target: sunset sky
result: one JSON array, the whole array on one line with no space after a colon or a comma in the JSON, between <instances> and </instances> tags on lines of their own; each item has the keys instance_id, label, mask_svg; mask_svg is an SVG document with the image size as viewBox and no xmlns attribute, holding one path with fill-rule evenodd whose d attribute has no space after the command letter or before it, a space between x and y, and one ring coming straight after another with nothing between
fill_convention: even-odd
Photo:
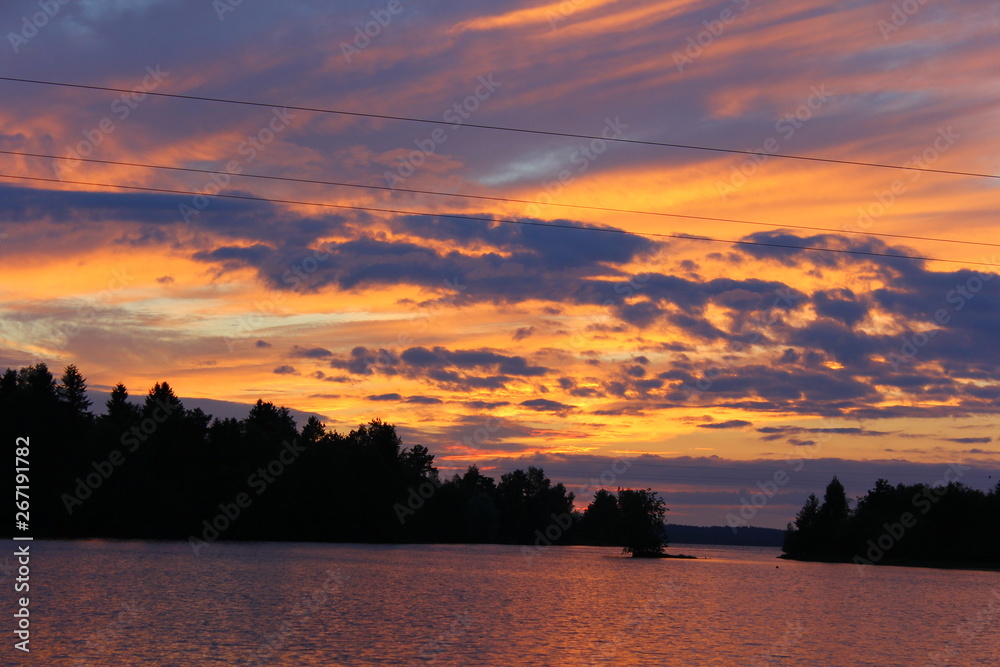
<instances>
[{"instance_id":1,"label":"sunset sky","mask_svg":"<svg viewBox=\"0 0 1000 667\"><path fill-rule=\"evenodd\" d=\"M0 80L0 366L77 364L95 390L124 382L135 396L166 379L185 400L210 399L247 404L260 398L317 415L342 432L378 416L397 425L406 445L425 443L446 475L476 463L492 474L535 464L588 500L593 480L624 455L608 486L651 486L664 494L675 523L721 524L780 470L791 477L750 523L782 528L806 498L838 473L852 495L864 493L880 475L894 482L935 482L956 462L969 485L988 489L1000 480L1000 304L998 206L1000 175L1000 4L979 0L805 2L471 1L462 3L184 0L72 0L36 26L37 1L14 0L0 4L0 76L141 91L136 95ZM962 172L949 174L474 128L470 124ZM223 171L225 176L32 157L24 153ZM437 120L440 125L288 109L284 105ZM228 194L305 203L216 198L113 188L107 185ZM397 191L241 177L246 173L393 188ZM275 108L150 96L144 91L265 103ZM951 262L885 258L879 254L930 256ZM481 199L404 192L399 189L478 195ZM392 209L392 213L309 204Z\"/></svg>"}]
</instances>

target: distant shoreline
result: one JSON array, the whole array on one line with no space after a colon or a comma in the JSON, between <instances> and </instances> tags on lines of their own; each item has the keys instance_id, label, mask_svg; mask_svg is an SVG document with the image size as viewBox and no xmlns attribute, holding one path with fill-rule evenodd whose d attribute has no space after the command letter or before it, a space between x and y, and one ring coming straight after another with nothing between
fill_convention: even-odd
<instances>
[{"instance_id":1,"label":"distant shoreline","mask_svg":"<svg viewBox=\"0 0 1000 667\"><path fill-rule=\"evenodd\" d=\"M703 557L699 557L683 554L670 554L664 553L661 554L632 555L631 558L644 559L706 559Z\"/></svg>"},{"instance_id":2,"label":"distant shoreline","mask_svg":"<svg viewBox=\"0 0 1000 667\"><path fill-rule=\"evenodd\" d=\"M769 548L780 549L780 543L776 544L770 533L784 534L776 529L750 527L750 531L759 531L747 539L747 528L741 528L743 540L727 541L727 537L732 536L732 528L716 526L709 527L667 524L668 533L681 533L682 539L671 539L667 545L686 545L702 547L724 546ZM454 542L432 541L370 541L366 542L346 540L342 541L250 537L245 539L237 538L220 539L212 542L241 543L261 543L280 542L312 544L431 545L468 545L535 546L531 543L499 542ZM93 540L159 542L189 542L190 536L136 536L114 535L65 535L63 536L36 536L36 539L59 541L82 541ZM606 544L583 541L555 543L549 546L589 546L622 549L622 545ZM704 557L696 557L680 554L665 556L672 558L702 559ZM772 539L759 540L761 534ZM13 535L3 538L10 540Z\"/></svg>"},{"instance_id":3,"label":"distant shoreline","mask_svg":"<svg viewBox=\"0 0 1000 667\"><path fill-rule=\"evenodd\" d=\"M280 544L347 545L382 546L476 546L535 547L531 544L486 542L376 542L309 540L267 539L253 538L251 539L222 539L212 542L209 546L217 544ZM95 541L118 542L190 544L188 538L166 537L91 536L36 536L34 541L69 542L90 542ZM622 546L616 545L569 543L549 545L545 548L572 547L593 547L607 549L621 550ZM683 554L665 554L658 555L639 556L635 558L702 559L707 558ZM3 540L12 540L13 536L4 536ZM691 546L707 546L705 545L694 545L687 543ZM622 556L628 558L633 556Z\"/></svg>"},{"instance_id":4,"label":"distant shoreline","mask_svg":"<svg viewBox=\"0 0 1000 667\"><path fill-rule=\"evenodd\" d=\"M280 543L293 544L387 546L501 546L514 547L531 545L500 543L416 542L367 542L345 541L341 542L297 540L276 540L258 539L236 540L217 540L214 544L276 544ZM1000 572L1000 564L954 563L938 561L890 560L884 559L870 564L882 567L905 567L950 570ZM184 538L73 536L75 537L36 537L37 541L72 542L102 541L113 542L169 543L183 544L189 542ZM782 553L777 559L789 561L846 565L859 565L853 561L794 557ZM705 560L710 558L681 554L663 554L654 556L639 556L638 559L664 559ZM571 544L554 544L550 547L562 547L585 546L613 549L621 548L613 545ZM693 546L745 546L743 545L699 545L684 543ZM10 540L12 536L8 536L3 539Z\"/></svg>"},{"instance_id":5,"label":"distant shoreline","mask_svg":"<svg viewBox=\"0 0 1000 667\"><path fill-rule=\"evenodd\" d=\"M960 562L954 563L946 561L934 561L895 559L888 560L884 559L872 562L858 563L851 560L844 560L794 557L783 553L776 558L791 561L865 566L869 565L883 567L903 567L952 570L979 571L1000 572L1000 563L974 563Z\"/></svg>"}]
</instances>

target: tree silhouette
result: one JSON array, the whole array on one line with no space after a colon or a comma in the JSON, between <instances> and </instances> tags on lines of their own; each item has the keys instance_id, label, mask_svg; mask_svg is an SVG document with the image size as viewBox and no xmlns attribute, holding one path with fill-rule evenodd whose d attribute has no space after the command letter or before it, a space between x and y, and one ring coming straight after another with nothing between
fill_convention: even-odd
<instances>
[{"instance_id":1,"label":"tree silhouette","mask_svg":"<svg viewBox=\"0 0 1000 667\"><path fill-rule=\"evenodd\" d=\"M0 377L0 401L4 401L11 400L17 391L18 379L18 374L14 369L8 368Z\"/></svg>"},{"instance_id":2,"label":"tree silhouette","mask_svg":"<svg viewBox=\"0 0 1000 667\"><path fill-rule=\"evenodd\" d=\"M326 434L326 430L324 425L316 416L310 416L302 429L301 438L307 445L317 444L323 439Z\"/></svg>"},{"instance_id":3,"label":"tree silhouette","mask_svg":"<svg viewBox=\"0 0 1000 667\"><path fill-rule=\"evenodd\" d=\"M618 499L613 492L601 488L595 494L594 498L588 506L583 516L582 527L584 539L594 544L609 546L625 546L621 513L619 508Z\"/></svg>"},{"instance_id":4,"label":"tree silhouette","mask_svg":"<svg viewBox=\"0 0 1000 667\"><path fill-rule=\"evenodd\" d=\"M544 532L553 522L555 517L571 515L574 495L568 492L561 483L553 486L540 467L529 466L526 471L518 469L503 475L497 487L497 504L504 519L500 533L502 541L513 543L530 543L538 532Z\"/></svg>"},{"instance_id":5,"label":"tree silhouette","mask_svg":"<svg viewBox=\"0 0 1000 667\"><path fill-rule=\"evenodd\" d=\"M91 402L86 393L87 389L86 380L80 373L75 365L71 364L66 367L60 384L57 388L57 394L61 402L67 406L70 420L78 421L89 421L93 417L89 412Z\"/></svg>"},{"instance_id":6,"label":"tree silhouette","mask_svg":"<svg viewBox=\"0 0 1000 667\"><path fill-rule=\"evenodd\" d=\"M818 552L819 501L815 494L810 494L801 510L797 514L794 525L789 524L785 534L784 551L791 553L813 554Z\"/></svg>"},{"instance_id":7,"label":"tree silhouette","mask_svg":"<svg viewBox=\"0 0 1000 667\"><path fill-rule=\"evenodd\" d=\"M848 554L843 550L846 548L845 535L848 521L850 517L850 510L844 487L835 475L826 488L822 505L820 506L817 517L818 547L821 552L841 558Z\"/></svg>"},{"instance_id":8,"label":"tree silhouette","mask_svg":"<svg viewBox=\"0 0 1000 667\"><path fill-rule=\"evenodd\" d=\"M847 520L850 512L849 505L843 485L835 475L826 488L823 503L820 510L820 516L821 520L835 526L842 524Z\"/></svg>"},{"instance_id":9,"label":"tree silhouette","mask_svg":"<svg viewBox=\"0 0 1000 667\"><path fill-rule=\"evenodd\" d=\"M128 391L124 384L118 383L113 388L111 392L110 397L106 403L106 413L104 416L104 420L113 424L120 428L136 420L140 413L139 407L128 401Z\"/></svg>"},{"instance_id":10,"label":"tree silhouette","mask_svg":"<svg viewBox=\"0 0 1000 667\"><path fill-rule=\"evenodd\" d=\"M412 448L403 450L399 456L402 467L410 477L418 478L437 479L437 470L433 465L434 455L430 454L428 449L421 445L414 445Z\"/></svg>"},{"instance_id":11,"label":"tree silhouette","mask_svg":"<svg viewBox=\"0 0 1000 667\"><path fill-rule=\"evenodd\" d=\"M146 396L142 409L143 415L147 417L151 416L158 410L169 417L178 418L182 415L184 409L182 403L167 382L155 383Z\"/></svg>"},{"instance_id":12,"label":"tree silhouette","mask_svg":"<svg viewBox=\"0 0 1000 667\"><path fill-rule=\"evenodd\" d=\"M618 503L624 542L624 552L636 557L653 557L662 555L667 541L664 524L666 510L665 503L652 489L618 489Z\"/></svg>"},{"instance_id":13,"label":"tree silhouette","mask_svg":"<svg viewBox=\"0 0 1000 667\"><path fill-rule=\"evenodd\" d=\"M922 484L892 486L887 480L879 479L871 490L857 501L851 512L840 481L834 478L828 486L822 506L812 494L798 515L794 526L790 524L785 537L784 550L786 557L809 560L842 561L863 564L883 563L962 564L1000 564L1000 485L987 494L955 481L943 486L932 487Z\"/></svg>"},{"instance_id":14,"label":"tree silhouette","mask_svg":"<svg viewBox=\"0 0 1000 667\"><path fill-rule=\"evenodd\" d=\"M57 397L55 380L45 363L38 363L33 366L23 367L18 373L18 387L31 399L49 402Z\"/></svg>"},{"instance_id":15,"label":"tree silhouette","mask_svg":"<svg viewBox=\"0 0 1000 667\"><path fill-rule=\"evenodd\" d=\"M561 483L553 483L541 468L514 469L497 481L473 465L462 474L441 482L432 453L420 443L405 447L394 426L377 418L345 434L334 432L313 416L299 429L287 408L259 399L242 419L215 419L198 408L187 410L168 381L156 382L137 405L122 382L116 385L104 405L105 413L95 419L86 394L86 379L74 365L67 367L59 384L43 363L0 373L0 432L11 440L30 433L32 450L32 491L37 493L38 519L31 523L35 537L181 539L201 548L215 539L401 542L495 542L532 545L570 542L587 537L575 527L574 495ZM662 545L663 502L649 490L598 493L584 517L605 543L626 546L636 555L658 552Z\"/></svg>"}]
</instances>

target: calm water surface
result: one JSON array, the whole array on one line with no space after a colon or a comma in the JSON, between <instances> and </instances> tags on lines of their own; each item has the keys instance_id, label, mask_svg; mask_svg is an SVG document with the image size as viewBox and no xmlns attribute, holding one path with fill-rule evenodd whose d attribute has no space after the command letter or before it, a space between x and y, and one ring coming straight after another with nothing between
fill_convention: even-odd
<instances>
[{"instance_id":1,"label":"calm water surface","mask_svg":"<svg viewBox=\"0 0 1000 667\"><path fill-rule=\"evenodd\" d=\"M195 557L186 543L90 542L33 542L31 663L50 665L382 665L1000 665L1000 573L838 565L776 561L777 549L671 546L671 551L703 556L705 560L636 560L619 557L616 548L554 547L527 559L519 546L401 546L278 544L215 544Z\"/></svg>"}]
</instances>

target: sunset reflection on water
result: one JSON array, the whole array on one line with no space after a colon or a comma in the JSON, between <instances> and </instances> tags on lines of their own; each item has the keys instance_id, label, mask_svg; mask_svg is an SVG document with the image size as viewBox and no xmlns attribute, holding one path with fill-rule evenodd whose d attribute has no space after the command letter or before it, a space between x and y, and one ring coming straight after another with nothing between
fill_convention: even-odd
<instances>
[{"instance_id":1,"label":"sunset reflection on water","mask_svg":"<svg viewBox=\"0 0 1000 667\"><path fill-rule=\"evenodd\" d=\"M996 573L788 562L775 560L776 549L684 546L682 551L704 557L701 561L622 559L615 548L553 547L530 559L516 546L216 544L196 558L186 543L90 542L36 542L39 585L33 601L33 657L49 665L204 665L208 664L341 665L393 664L670 665L996 665L1000 616L1000 579Z\"/></svg>"}]
</instances>

